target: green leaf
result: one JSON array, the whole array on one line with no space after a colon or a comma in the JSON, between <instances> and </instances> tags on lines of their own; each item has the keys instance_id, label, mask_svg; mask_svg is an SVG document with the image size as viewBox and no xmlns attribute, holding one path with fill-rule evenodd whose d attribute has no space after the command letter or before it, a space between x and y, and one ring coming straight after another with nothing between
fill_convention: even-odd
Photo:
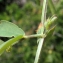
<instances>
[{"instance_id":1,"label":"green leaf","mask_svg":"<svg viewBox=\"0 0 63 63\"><path fill-rule=\"evenodd\" d=\"M44 28L45 27L41 27L41 28L37 30L37 34L43 34Z\"/></svg>"},{"instance_id":2,"label":"green leaf","mask_svg":"<svg viewBox=\"0 0 63 63\"><path fill-rule=\"evenodd\" d=\"M5 42L0 39L0 45L4 43Z\"/></svg>"},{"instance_id":3,"label":"green leaf","mask_svg":"<svg viewBox=\"0 0 63 63\"><path fill-rule=\"evenodd\" d=\"M1 45L0 46L0 55L8 48L15 44L16 42L17 41L22 38L23 38L23 35L20 35L16 37L9 40L5 42Z\"/></svg>"},{"instance_id":4,"label":"green leaf","mask_svg":"<svg viewBox=\"0 0 63 63\"><path fill-rule=\"evenodd\" d=\"M24 31L16 25L10 22L3 20L1 21L0 22L0 36L3 37L15 37L21 35L25 35Z\"/></svg>"}]
</instances>

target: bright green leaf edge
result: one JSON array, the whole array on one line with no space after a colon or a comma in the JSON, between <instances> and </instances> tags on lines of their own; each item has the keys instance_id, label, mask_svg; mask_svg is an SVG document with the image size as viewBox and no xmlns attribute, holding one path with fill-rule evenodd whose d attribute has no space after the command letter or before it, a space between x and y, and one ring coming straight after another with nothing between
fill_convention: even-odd
<instances>
[{"instance_id":1,"label":"bright green leaf edge","mask_svg":"<svg viewBox=\"0 0 63 63\"><path fill-rule=\"evenodd\" d=\"M12 46L15 42L16 44L16 40L17 41L22 38L23 38L23 35L20 35L7 41L0 46L0 55L10 46Z\"/></svg>"},{"instance_id":2,"label":"bright green leaf edge","mask_svg":"<svg viewBox=\"0 0 63 63\"><path fill-rule=\"evenodd\" d=\"M4 41L0 39L0 45L4 43Z\"/></svg>"},{"instance_id":3,"label":"bright green leaf edge","mask_svg":"<svg viewBox=\"0 0 63 63\"><path fill-rule=\"evenodd\" d=\"M20 35L25 35L24 31L15 24L11 22L5 20L1 20L0 23L0 37L16 37Z\"/></svg>"}]
</instances>

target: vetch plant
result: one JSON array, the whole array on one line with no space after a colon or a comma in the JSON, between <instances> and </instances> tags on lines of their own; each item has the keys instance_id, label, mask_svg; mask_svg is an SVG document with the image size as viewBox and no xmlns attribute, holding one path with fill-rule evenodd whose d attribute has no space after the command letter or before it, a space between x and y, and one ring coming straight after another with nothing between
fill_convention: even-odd
<instances>
[{"instance_id":1,"label":"vetch plant","mask_svg":"<svg viewBox=\"0 0 63 63\"><path fill-rule=\"evenodd\" d=\"M6 50L7 50L11 47L17 43L18 43L19 40L23 38L27 39L28 38L37 37L38 39L37 38L38 46L36 54L36 57L34 63L39 63L39 59L42 59L40 57L41 53L44 40L45 36L46 38L48 34L52 32L52 34L56 25L55 26L55 22L57 17L55 15L50 18L46 19L47 3L47 0L44 0L43 2L42 13L41 22L37 30L37 34L29 35L27 36L23 30L16 25L10 22L3 20L0 21L0 37L6 37L11 38L9 40L5 42L1 41L0 42L0 55ZM53 13L54 15L55 10ZM49 1L49 3L50 3L50 2ZM52 9L53 9L53 8L52 7ZM52 12L52 11L51 10L51 12Z\"/></svg>"}]
</instances>

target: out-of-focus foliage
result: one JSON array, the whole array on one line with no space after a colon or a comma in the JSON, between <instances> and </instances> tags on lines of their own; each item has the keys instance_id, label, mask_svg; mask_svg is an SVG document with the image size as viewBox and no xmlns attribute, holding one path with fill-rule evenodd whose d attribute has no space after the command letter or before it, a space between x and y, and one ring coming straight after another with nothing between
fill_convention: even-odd
<instances>
[{"instance_id":1,"label":"out-of-focus foliage","mask_svg":"<svg viewBox=\"0 0 63 63\"><path fill-rule=\"evenodd\" d=\"M0 20L7 20L12 22L16 24L20 27L25 31L27 35L35 33L38 25L41 20L41 8L40 1L38 0L33 0L31 3L31 0L28 0L24 6L20 7L16 4L14 3L9 4L11 5L6 5L5 10L2 12L0 12ZM54 36L51 36L46 39L43 47L43 50L41 63L62 63L63 61L63 0L59 0L59 1L55 3L56 11L58 12L56 12L58 17L57 21L57 25L54 33ZM1 57L0 55L0 62L3 63L33 63L34 61L36 51L37 47L37 42L36 38L31 38L33 39L21 40L20 41L20 42L12 47L9 53L5 52ZM47 17L51 15L50 9L48 7ZM2 0L1 2L3 2Z\"/></svg>"}]
</instances>

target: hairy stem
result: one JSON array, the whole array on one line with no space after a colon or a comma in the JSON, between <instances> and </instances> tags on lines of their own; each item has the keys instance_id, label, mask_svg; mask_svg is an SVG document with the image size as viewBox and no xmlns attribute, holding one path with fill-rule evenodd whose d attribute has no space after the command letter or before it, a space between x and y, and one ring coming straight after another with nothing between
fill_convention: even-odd
<instances>
[{"instance_id":1,"label":"hairy stem","mask_svg":"<svg viewBox=\"0 0 63 63\"><path fill-rule=\"evenodd\" d=\"M31 35L27 36L29 35L22 37L26 39L28 38L32 38L36 37L43 38L47 36L44 34L40 35L42 34L34 34L32 35Z\"/></svg>"},{"instance_id":2,"label":"hairy stem","mask_svg":"<svg viewBox=\"0 0 63 63\"><path fill-rule=\"evenodd\" d=\"M37 50L35 59L34 63L39 63L41 61L38 59L42 59L40 58L41 54L42 48L44 40L44 38L38 38L40 39ZM42 12L41 21L44 27L44 23L46 19L46 12L47 10L46 9L47 5L46 4L47 0L44 0L43 3L43 7ZM45 31L41 32L44 33L44 32Z\"/></svg>"},{"instance_id":3,"label":"hairy stem","mask_svg":"<svg viewBox=\"0 0 63 63\"><path fill-rule=\"evenodd\" d=\"M46 21L46 16L47 6L45 5L47 5L46 1L48 0L44 0L43 3L42 13L41 20L41 21L44 26L45 19Z\"/></svg>"}]
</instances>

